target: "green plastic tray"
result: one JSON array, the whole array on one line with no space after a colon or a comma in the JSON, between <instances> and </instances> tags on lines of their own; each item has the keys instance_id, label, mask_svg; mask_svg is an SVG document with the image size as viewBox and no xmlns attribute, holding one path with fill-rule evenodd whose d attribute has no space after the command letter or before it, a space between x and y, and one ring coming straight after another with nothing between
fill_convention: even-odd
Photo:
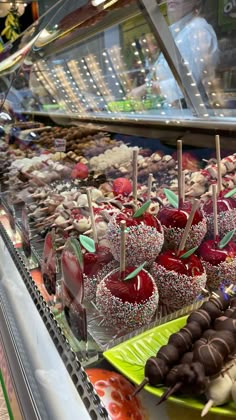
<instances>
[{"instance_id":1,"label":"green plastic tray","mask_svg":"<svg viewBox=\"0 0 236 420\"><path fill-rule=\"evenodd\" d=\"M150 98L140 101L142 100L133 100L115 101L108 103L108 109L112 112L122 112L141 111L146 110L153 109L157 108L157 106L161 107L163 102L163 98L158 96L153 97L155 98Z\"/></svg>"},{"instance_id":2,"label":"green plastic tray","mask_svg":"<svg viewBox=\"0 0 236 420\"><path fill-rule=\"evenodd\" d=\"M167 344L169 336L173 333L176 332L186 324L187 316L182 317L159 326L145 332L104 352L104 356L114 367L135 384L139 385L144 380L144 366L148 358L155 355L161 346ZM176 404L193 409L202 411L204 405L204 401L200 399L196 399L188 397L178 397L172 396L167 400ZM231 402L226 405L219 407L213 407L210 412L226 417L236 418L236 408L234 402ZM145 389L160 398L164 391L163 387L158 388L146 385Z\"/></svg>"}]
</instances>

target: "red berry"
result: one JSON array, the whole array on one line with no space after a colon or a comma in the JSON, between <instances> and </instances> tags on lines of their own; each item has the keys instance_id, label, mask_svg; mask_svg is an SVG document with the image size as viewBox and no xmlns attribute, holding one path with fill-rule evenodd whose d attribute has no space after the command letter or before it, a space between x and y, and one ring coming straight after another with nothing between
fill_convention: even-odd
<instances>
[{"instance_id":1,"label":"red berry","mask_svg":"<svg viewBox=\"0 0 236 420\"><path fill-rule=\"evenodd\" d=\"M112 188L114 195L119 195L119 194L127 196L132 192L132 185L130 181L126 178L118 178L114 180Z\"/></svg>"}]
</instances>

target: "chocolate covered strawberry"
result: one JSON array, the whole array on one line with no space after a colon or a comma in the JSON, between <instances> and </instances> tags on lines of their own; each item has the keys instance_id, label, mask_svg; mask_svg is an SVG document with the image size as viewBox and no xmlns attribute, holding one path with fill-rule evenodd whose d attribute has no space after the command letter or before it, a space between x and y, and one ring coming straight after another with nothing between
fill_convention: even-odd
<instances>
[{"instance_id":1,"label":"chocolate covered strawberry","mask_svg":"<svg viewBox=\"0 0 236 420\"><path fill-rule=\"evenodd\" d=\"M159 291L160 297L160 301L167 305L172 310L176 310L191 303L200 294L202 286L204 288L206 284L206 274L203 266L197 255L191 254L191 250L187 252L183 250L179 252L169 250L160 254L156 259L152 266L151 271L150 271L155 281Z\"/></svg>"},{"instance_id":2,"label":"chocolate covered strawberry","mask_svg":"<svg viewBox=\"0 0 236 420\"><path fill-rule=\"evenodd\" d=\"M119 262L120 254L120 222L125 220L128 233L126 237L126 259L128 265L138 265L145 261L149 264L155 260L161 249L164 241L163 229L160 223L155 216L146 211L151 203L149 200L139 209L135 212L130 208L126 208L121 212L115 213L108 224L107 237L111 245L111 251L115 259Z\"/></svg>"},{"instance_id":3,"label":"chocolate covered strawberry","mask_svg":"<svg viewBox=\"0 0 236 420\"><path fill-rule=\"evenodd\" d=\"M202 243L198 250L198 254L206 271L207 275L207 286L211 289L215 289L225 282L236 283L236 243L230 240L227 243L227 238L234 236L234 231L232 231L232 234L228 233L226 240L219 241L219 239L213 240L207 240Z\"/></svg>"},{"instance_id":4,"label":"chocolate covered strawberry","mask_svg":"<svg viewBox=\"0 0 236 420\"><path fill-rule=\"evenodd\" d=\"M129 266L121 273L119 268L114 270L103 279L98 286L96 296L97 309L103 314L107 325L116 326L120 328L130 328L132 329L147 324L152 318L156 310L159 298L157 288L151 275L146 270L142 269L137 273L135 275L135 267ZM130 274L131 278L128 277Z\"/></svg>"},{"instance_id":5,"label":"chocolate covered strawberry","mask_svg":"<svg viewBox=\"0 0 236 420\"><path fill-rule=\"evenodd\" d=\"M57 264L57 258L55 244L54 245L55 239L55 235L54 231L47 233L46 237L45 238L43 254L41 269L42 271L42 275L45 287L47 291L50 295L54 295L56 292L57 268L56 270Z\"/></svg>"},{"instance_id":6,"label":"chocolate covered strawberry","mask_svg":"<svg viewBox=\"0 0 236 420\"><path fill-rule=\"evenodd\" d=\"M178 208L178 204L176 201L176 207L170 204L160 209L160 210L157 216L162 225L164 230L165 246L166 249L177 249L179 245L186 225L192 208L192 203L188 201L184 201ZM186 241L185 249L191 249L195 247L200 245L205 235L207 230L206 221L200 209L198 209L195 214L193 220L189 235Z\"/></svg>"}]
</instances>

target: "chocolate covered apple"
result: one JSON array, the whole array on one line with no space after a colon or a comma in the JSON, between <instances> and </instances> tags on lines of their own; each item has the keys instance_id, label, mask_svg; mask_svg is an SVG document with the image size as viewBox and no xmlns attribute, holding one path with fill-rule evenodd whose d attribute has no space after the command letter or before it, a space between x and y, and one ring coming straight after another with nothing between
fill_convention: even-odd
<instances>
[{"instance_id":1,"label":"chocolate covered apple","mask_svg":"<svg viewBox=\"0 0 236 420\"><path fill-rule=\"evenodd\" d=\"M221 284L227 280L231 282L236 283L236 243L230 240L224 247L220 246L221 242L217 240L210 239L203 242L200 246L198 250L198 254L205 269L207 274L207 285L210 289L214 289L218 288Z\"/></svg>"},{"instance_id":2,"label":"chocolate covered apple","mask_svg":"<svg viewBox=\"0 0 236 420\"><path fill-rule=\"evenodd\" d=\"M164 244L166 249L177 249L179 245L192 208L192 203L188 201L184 201L181 206L176 205L176 207L169 205L161 208L157 216L163 227L164 231L164 236L165 240ZM199 208L195 214L189 234L188 239L187 237L185 248L187 250L199 246L205 236L207 229L206 221L201 210Z\"/></svg>"},{"instance_id":3,"label":"chocolate covered apple","mask_svg":"<svg viewBox=\"0 0 236 420\"><path fill-rule=\"evenodd\" d=\"M219 236L222 237L228 232L232 230L232 229L236 227L236 200L232 197L227 196L230 195L228 191L221 191L217 198L217 213L218 213L217 217L219 233ZM203 204L202 209L204 216L207 221L207 237L212 239L214 232L214 228L213 205L213 200L214 199L210 198Z\"/></svg>"},{"instance_id":4,"label":"chocolate covered apple","mask_svg":"<svg viewBox=\"0 0 236 420\"><path fill-rule=\"evenodd\" d=\"M96 300L98 310L103 314L107 325L116 326L120 328L127 328L132 329L149 323L153 316L157 308L159 298L157 288L152 277L147 271L143 269L136 275L130 279L124 279L136 269L132 266L128 266L121 276L120 269L115 269L104 278L97 287Z\"/></svg>"},{"instance_id":5,"label":"chocolate covered apple","mask_svg":"<svg viewBox=\"0 0 236 420\"><path fill-rule=\"evenodd\" d=\"M201 288L204 288L206 284L206 274L203 265L197 256L193 254L185 258L185 251L181 251L178 256L176 251L169 250L160 254L152 265L151 272L154 278L160 294L160 301L168 305L170 309L176 310L194 301L197 296L201 293Z\"/></svg>"},{"instance_id":6,"label":"chocolate covered apple","mask_svg":"<svg viewBox=\"0 0 236 420\"><path fill-rule=\"evenodd\" d=\"M150 201L144 204L136 213L130 208L126 208L121 212L115 213L108 224L107 237L111 245L111 251L115 259L119 261L120 255L120 242L121 238L120 229L120 222L125 220L128 231L126 239L126 254L127 264L132 265L138 265L145 261L149 264L153 262L158 254L160 253L164 240L163 230L161 225L157 218L146 211L142 212L142 208L147 205L146 209L149 207Z\"/></svg>"}]
</instances>

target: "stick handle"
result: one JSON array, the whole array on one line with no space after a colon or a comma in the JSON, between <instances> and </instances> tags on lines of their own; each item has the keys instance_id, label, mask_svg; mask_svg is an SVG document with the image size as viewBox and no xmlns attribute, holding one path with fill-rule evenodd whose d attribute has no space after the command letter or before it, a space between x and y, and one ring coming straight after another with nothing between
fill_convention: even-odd
<instances>
[{"instance_id":1,"label":"stick handle","mask_svg":"<svg viewBox=\"0 0 236 420\"><path fill-rule=\"evenodd\" d=\"M121 236L120 254L120 272L121 274L125 272L126 262L125 248L126 231L125 233L126 227L126 223L124 220L120 222Z\"/></svg>"},{"instance_id":2,"label":"stick handle","mask_svg":"<svg viewBox=\"0 0 236 420\"><path fill-rule=\"evenodd\" d=\"M179 208L182 206L183 202L183 190L182 171L182 140L178 140L177 143L177 152L178 170L178 188L179 204Z\"/></svg>"},{"instance_id":3,"label":"stick handle","mask_svg":"<svg viewBox=\"0 0 236 420\"><path fill-rule=\"evenodd\" d=\"M138 169L138 164L137 166L138 160L138 148L135 148L133 151L133 193L134 207L134 211L138 210L137 209L137 187Z\"/></svg>"},{"instance_id":4,"label":"stick handle","mask_svg":"<svg viewBox=\"0 0 236 420\"><path fill-rule=\"evenodd\" d=\"M182 171L182 189L183 199L183 203L185 200L185 173L186 172Z\"/></svg>"},{"instance_id":5,"label":"stick handle","mask_svg":"<svg viewBox=\"0 0 236 420\"><path fill-rule=\"evenodd\" d=\"M153 175L151 172L148 177L148 187L147 196L147 200L150 200L151 196L152 185L153 181Z\"/></svg>"},{"instance_id":6,"label":"stick handle","mask_svg":"<svg viewBox=\"0 0 236 420\"><path fill-rule=\"evenodd\" d=\"M214 240L216 241L218 238L219 233L218 228L218 223L217 206L217 186L215 184L212 186L212 190L213 196L212 194L213 206L213 214L214 232Z\"/></svg>"},{"instance_id":7,"label":"stick handle","mask_svg":"<svg viewBox=\"0 0 236 420\"><path fill-rule=\"evenodd\" d=\"M93 238L96 246L98 244L98 240L96 227L95 222L94 214L92 205L91 192L91 187L90 187L86 189L88 201L90 215L91 221L91 225L93 233Z\"/></svg>"},{"instance_id":8,"label":"stick handle","mask_svg":"<svg viewBox=\"0 0 236 420\"><path fill-rule=\"evenodd\" d=\"M193 204L190 215L189 216L181 241L179 246L177 254L178 254L184 249L189 232L191 228L192 222L196 211L199 206L200 202L199 200L195 199L194 198Z\"/></svg>"},{"instance_id":9,"label":"stick handle","mask_svg":"<svg viewBox=\"0 0 236 420\"><path fill-rule=\"evenodd\" d=\"M217 167L217 179L218 193L223 190L222 186L222 182L221 167L221 160L220 143L220 136L218 135L216 135L215 138L216 151Z\"/></svg>"}]
</instances>

